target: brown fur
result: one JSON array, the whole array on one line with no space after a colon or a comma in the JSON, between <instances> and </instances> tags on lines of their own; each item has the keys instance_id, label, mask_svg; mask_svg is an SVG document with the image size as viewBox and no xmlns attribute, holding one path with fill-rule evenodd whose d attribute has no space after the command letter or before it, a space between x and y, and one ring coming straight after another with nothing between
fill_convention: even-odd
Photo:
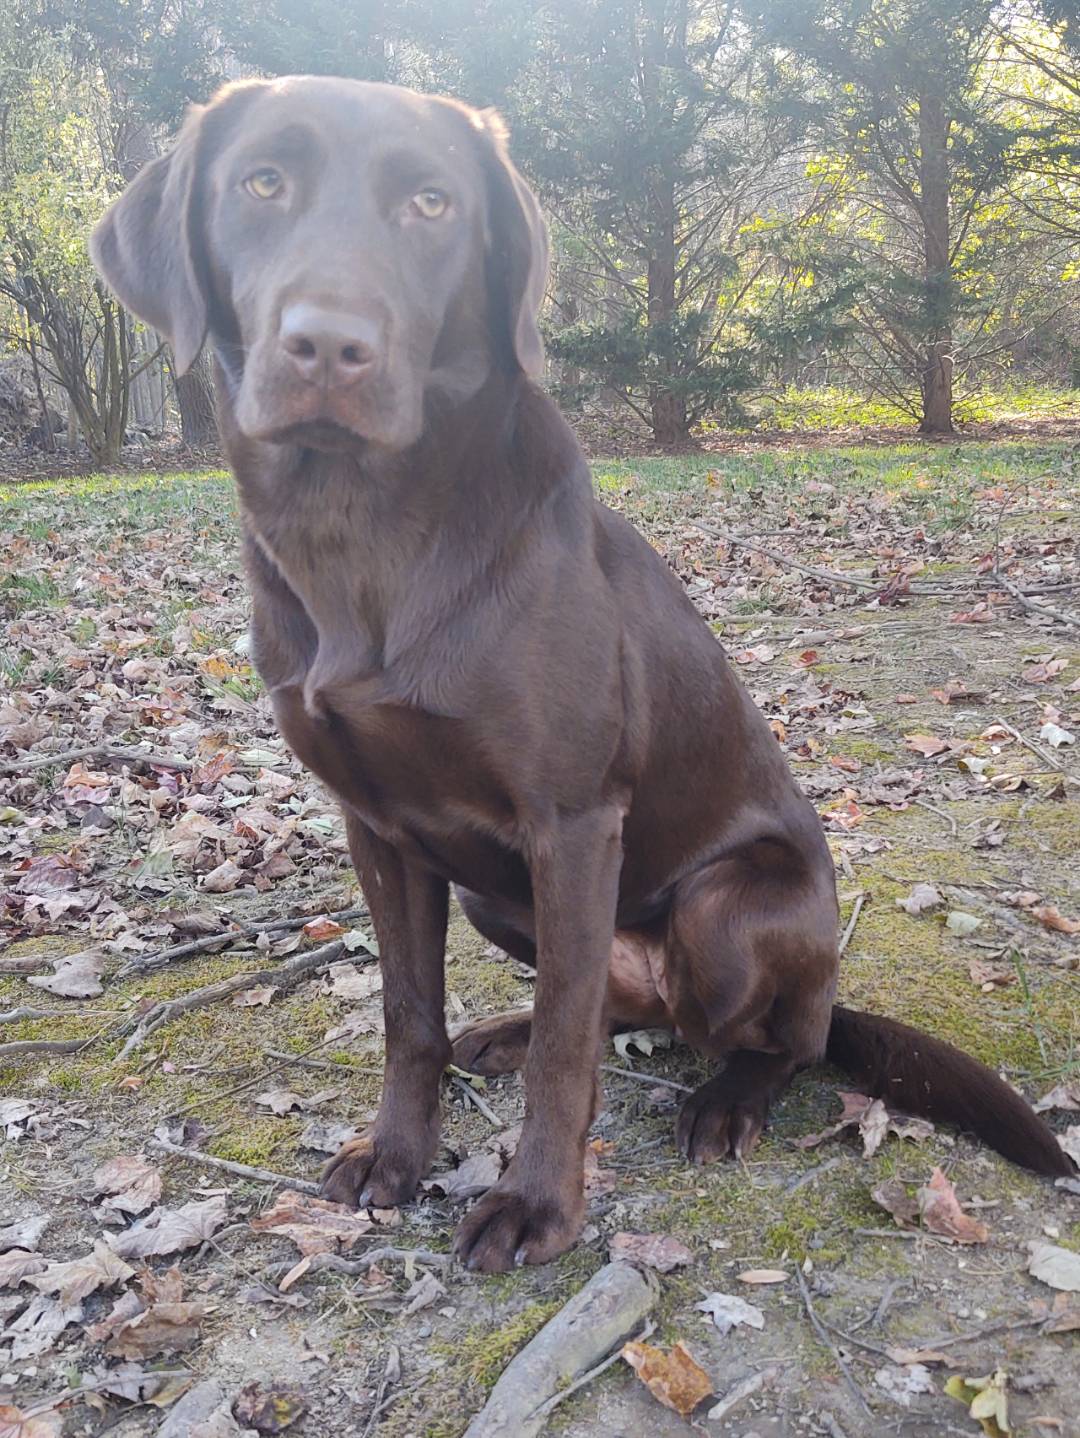
<instances>
[{"instance_id":1,"label":"brown fur","mask_svg":"<svg viewBox=\"0 0 1080 1438\"><path fill-rule=\"evenodd\" d=\"M795 786L776 742L670 570L627 523L595 502L585 461L557 409L527 378L540 364L536 314L546 271L546 238L535 202L508 159L498 123L450 102L355 82L299 79L236 86L190 118L173 153L147 168L100 224L92 245L97 263L119 297L171 337L181 368L209 334L217 360L221 428L239 488L254 612L254 653L288 743L338 794L383 957L387 1057L383 1105L370 1133L344 1147L327 1169L325 1192L342 1201L390 1205L410 1199L438 1144L440 1077L449 1058L490 1073L524 1065L528 1108L519 1150L500 1183L473 1207L458 1231L457 1252L484 1271L550 1259L573 1242L583 1218L582 1163L602 1038L618 1024L664 1024L725 1066L682 1105L677 1142L694 1162L749 1151L791 1073L828 1055L905 1108L961 1122L1016 1160L1047 1174L1068 1172L1066 1157L1027 1106L984 1066L903 1026L832 1007L838 966L833 866L817 815ZM450 883L479 930L537 968L535 1011L480 1021L450 1044L443 1022L443 959ZM295 304L334 321L300 365L282 341ZM272 199L253 199L245 177L269 165L283 183ZM415 197L433 189L448 199L437 219L422 219ZM366 363L337 363L338 345L355 333Z\"/></svg>"}]
</instances>

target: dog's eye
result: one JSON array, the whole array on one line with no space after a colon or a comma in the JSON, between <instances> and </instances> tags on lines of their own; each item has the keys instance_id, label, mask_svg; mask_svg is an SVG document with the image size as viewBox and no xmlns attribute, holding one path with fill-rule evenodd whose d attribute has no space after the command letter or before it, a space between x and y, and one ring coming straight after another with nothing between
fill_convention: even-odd
<instances>
[{"instance_id":1,"label":"dog's eye","mask_svg":"<svg viewBox=\"0 0 1080 1438\"><path fill-rule=\"evenodd\" d=\"M282 191L284 182L282 177L278 171L269 167L265 167L256 171L244 180L244 186L251 195L262 200L268 200L277 197Z\"/></svg>"},{"instance_id":2,"label":"dog's eye","mask_svg":"<svg viewBox=\"0 0 1080 1438\"><path fill-rule=\"evenodd\" d=\"M449 202L448 197L440 190L433 188L425 188L412 197L411 204L415 211L426 219L433 220L439 218L447 209Z\"/></svg>"}]
</instances>

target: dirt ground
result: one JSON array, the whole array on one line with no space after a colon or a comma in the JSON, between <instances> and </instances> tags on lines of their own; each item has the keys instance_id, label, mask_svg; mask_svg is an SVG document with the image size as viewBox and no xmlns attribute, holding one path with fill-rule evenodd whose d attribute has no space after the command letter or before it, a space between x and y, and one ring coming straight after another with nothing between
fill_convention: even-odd
<instances>
[{"instance_id":1,"label":"dirt ground","mask_svg":"<svg viewBox=\"0 0 1080 1438\"><path fill-rule=\"evenodd\" d=\"M546 1431L580 1438L701 1433L732 1435L1080 1435L1080 1295L1067 1287L1080 1243L1080 1192L1028 1176L956 1132L885 1132L881 1110L807 1146L840 1118L844 1080L824 1069L799 1076L748 1163L689 1169L673 1147L674 1106L707 1072L696 1056L660 1036L621 1037L609 1053L589 1164L590 1217L581 1243L550 1267L486 1279L447 1261L453 1225L476 1189L495 1177L524 1108L520 1078L445 1082L444 1146L429 1188L411 1208L349 1223L285 1198L289 1179L312 1182L331 1148L376 1107L382 1064L377 964L333 803L284 748L244 651L246 613L229 480L216 474L78 479L0 489L0 905L7 941L0 957L0 1435L215 1435L244 1432L458 1438L514 1355L607 1260L614 1234L657 1234L686 1246L680 1265L661 1275L649 1344L685 1344L716 1394L683 1419L619 1361L555 1406ZM1051 439L794 449L596 461L598 492L645 529L726 646L822 816L836 860L845 938L843 1000L916 1023L980 1056L1036 1100L1067 1146L1080 1153L1080 588L1077 550L1080 443L1067 433ZM530 978L453 916L447 971L449 1021L529 1003ZM953 1225L888 1212L927 1188L937 1167L960 1201ZM723 1333L697 1305L714 1294L740 1296L761 1318ZM1064 1254L1047 1283L1029 1271L1035 1243ZM720 1419L706 1416L719 1398L760 1375L762 1382ZM218 1408L204 1428L177 1408L195 1393ZM211 1165L212 1159L267 1171L266 1181Z\"/></svg>"}]
</instances>

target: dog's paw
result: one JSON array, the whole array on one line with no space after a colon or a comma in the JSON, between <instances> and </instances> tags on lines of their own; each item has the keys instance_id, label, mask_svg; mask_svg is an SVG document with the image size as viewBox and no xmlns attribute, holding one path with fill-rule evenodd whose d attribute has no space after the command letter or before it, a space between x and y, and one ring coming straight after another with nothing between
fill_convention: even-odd
<instances>
[{"instance_id":1,"label":"dog's paw","mask_svg":"<svg viewBox=\"0 0 1080 1438\"><path fill-rule=\"evenodd\" d=\"M456 1066L469 1072L491 1077L519 1070L524 1066L531 1030L531 1010L494 1015L466 1025L452 1037L453 1062Z\"/></svg>"},{"instance_id":2,"label":"dog's paw","mask_svg":"<svg viewBox=\"0 0 1080 1438\"><path fill-rule=\"evenodd\" d=\"M454 1244L454 1254L468 1269L488 1273L506 1272L522 1264L542 1264L550 1261L569 1248L579 1235L583 1221L583 1201L569 1206L553 1198L528 1197L501 1183L479 1199L457 1228Z\"/></svg>"},{"instance_id":3,"label":"dog's paw","mask_svg":"<svg viewBox=\"0 0 1080 1438\"><path fill-rule=\"evenodd\" d=\"M701 1165L729 1155L736 1158L745 1158L757 1143L766 1122L768 1106L766 1098L743 1094L737 1097L717 1079L702 1085L683 1102L676 1118L676 1139L679 1150L691 1163Z\"/></svg>"},{"instance_id":4,"label":"dog's paw","mask_svg":"<svg viewBox=\"0 0 1080 1438\"><path fill-rule=\"evenodd\" d=\"M392 1208L412 1200L424 1169L423 1162L406 1151L396 1149L370 1133L345 1142L323 1171L320 1191L323 1198L360 1208Z\"/></svg>"}]
</instances>

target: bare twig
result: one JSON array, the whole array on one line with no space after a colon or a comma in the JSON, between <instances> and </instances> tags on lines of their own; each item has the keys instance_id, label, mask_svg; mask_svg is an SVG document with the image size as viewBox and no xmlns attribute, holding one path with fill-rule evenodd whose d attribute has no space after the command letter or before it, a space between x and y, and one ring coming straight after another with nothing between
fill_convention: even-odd
<instances>
[{"instance_id":1,"label":"bare twig","mask_svg":"<svg viewBox=\"0 0 1080 1438\"><path fill-rule=\"evenodd\" d=\"M38 1040L16 1041L0 1044L0 1060L25 1054L37 1054L60 1055L74 1053L87 1046L92 1039L81 1038L65 1040Z\"/></svg>"},{"instance_id":2,"label":"bare twig","mask_svg":"<svg viewBox=\"0 0 1080 1438\"><path fill-rule=\"evenodd\" d=\"M280 989L290 988L312 970L340 959L347 952L343 943L337 940L309 952L296 955L274 968L238 974L217 983L202 987L176 999L157 1003L138 1020L121 1028L121 1034L134 1028L117 1059L122 1061L141 1046L152 1033L180 1015L212 1004L237 992L264 984L273 985Z\"/></svg>"},{"instance_id":3,"label":"bare twig","mask_svg":"<svg viewBox=\"0 0 1080 1438\"><path fill-rule=\"evenodd\" d=\"M546 1417L561 1403L616 1364L622 1357L622 1345L610 1356L582 1375L572 1383L548 1399L532 1411L529 1418ZM648 1319L636 1337L628 1338L625 1342L641 1342L649 1338L655 1331L656 1325Z\"/></svg>"},{"instance_id":4,"label":"bare twig","mask_svg":"<svg viewBox=\"0 0 1080 1438\"><path fill-rule=\"evenodd\" d=\"M1004 729L1014 738L1033 753L1054 772L1060 773L1067 783L1080 787L1080 780L1064 768L1060 761L1053 755L1025 737L1023 733L999 716L994 719L993 723Z\"/></svg>"},{"instance_id":5,"label":"bare twig","mask_svg":"<svg viewBox=\"0 0 1080 1438\"><path fill-rule=\"evenodd\" d=\"M808 1285L800 1267L796 1267L795 1272L806 1312L821 1342L829 1349L837 1363L846 1385L860 1408L872 1420L874 1415L861 1389L852 1374L848 1365L822 1322L817 1315L810 1296Z\"/></svg>"},{"instance_id":6,"label":"bare twig","mask_svg":"<svg viewBox=\"0 0 1080 1438\"><path fill-rule=\"evenodd\" d=\"M958 826L955 818L937 806L922 798L916 798L912 801L917 805L933 813L944 821L949 826L951 837L955 838L958 832Z\"/></svg>"},{"instance_id":7,"label":"bare twig","mask_svg":"<svg viewBox=\"0 0 1080 1438\"><path fill-rule=\"evenodd\" d=\"M451 1265L452 1257L449 1253L439 1253L423 1249L407 1249L396 1247L382 1246L370 1250L357 1259L348 1259L336 1253L318 1253L312 1256L310 1263L305 1271L308 1275L322 1271L329 1271L351 1277L362 1276L375 1266L387 1262L412 1262L429 1266L445 1267ZM263 1279L269 1282L275 1282L296 1267L293 1259L268 1266L263 1272Z\"/></svg>"},{"instance_id":8,"label":"bare twig","mask_svg":"<svg viewBox=\"0 0 1080 1438\"><path fill-rule=\"evenodd\" d=\"M311 1195L318 1195L319 1185L308 1180L280 1174L217 1157L177 1145L166 1139L156 1137L150 1140L149 1146L196 1164L220 1170L251 1181L292 1188Z\"/></svg>"},{"instance_id":9,"label":"bare twig","mask_svg":"<svg viewBox=\"0 0 1080 1438\"><path fill-rule=\"evenodd\" d=\"M123 978L133 973L151 972L179 960L215 949L219 946L267 933L297 931L319 915L306 915L240 925L179 944L150 955L141 956L128 962L117 971L115 978ZM354 919L368 916L368 908L360 906L326 915L331 921L343 924Z\"/></svg>"},{"instance_id":10,"label":"bare twig","mask_svg":"<svg viewBox=\"0 0 1080 1438\"><path fill-rule=\"evenodd\" d=\"M865 892L860 892L855 897L851 914L838 946L838 952L842 955L845 951L853 935L861 913L866 902L867 896Z\"/></svg>"},{"instance_id":11,"label":"bare twig","mask_svg":"<svg viewBox=\"0 0 1080 1438\"><path fill-rule=\"evenodd\" d=\"M724 529L695 520L689 520L690 525L713 538L720 539L731 545L760 552L777 563L832 585L840 585L868 592L879 592L884 583L855 578L840 573L805 564L755 540L735 535Z\"/></svg>"},{"instance_id":12,"label":"bare twig","mask_svg":"<svg viewBox=\"0 0 1080 1438\"><path fill-rule=\"evenodd\" d=\"M785 1195L789 1195L814 1182L843 1163L843 1157L834 1157L818 1165L812 1169L800 1175L785 1186L784 1191Z\"/></svg>"},{"instance_id":13,"label":"bare twig","mask_svg":"<svg viewBox=\"0 0 1080 1438\"><path fill-rule=\"evenodd\" d=\"M10 775L24 773L44 767L70 764L80 760L86 760L139 763L186 772L195 768L192 762L184 758L153 752L107 745L95 745L43 755L33 756L0 764L0 775Z\"/></svg>"},{"instance_id":14,"label":"bare twig","mask_svg":"<svg viewBox=\"0 0 1080 1438\"><path fill-rule=\"evenodd\" d=\"M1040 600L1035 600L997 568L993 572L994 579L998 582L1028 611L1045 618L1051 618L1070 627L1080 628L1080 617L1059 609Z\"/></svg>"},{"instance_id":15,"label":"bare twig","mask_svg":"<svg viewBox=\"0 0 1080 1438\"><path fill-rule=\"evenodd\" d=\"M269 1048L263 1050L264 1055L269 1058L281 1061L280 1067L300 1067L324 1071L332 1071L342 1075L356 1075L382 1077L384 1069L361 1067L337 1061L316 1059L308 1056L329 1041L322 1041L299 1054L291 1054Z\"/></svg>"},{"instance_id":16,"label":"bare twig","mask_svg":"<svg viewBox=\"0 0 1080 1438\"><path fill-rule=\"evenodd\" d=\"M506 1125L495 1112L477 1092L470 1083L456 1074L451 1074L451 1083L461 1091L464 1097L497 1129L503 1129Z\"/></svg>"},{"instance_id":17,"label":"bare twig","mask_svg":"<svg viewBox=\"0 0 1080 1438\"><path fill-rule=\"evenodd\" d=\"M677 1082L647 1073L642 1073L608 1064L598 1065L601 1071L611 1073L630 1078L642 1083L669 1088L676 1091L689 1094L693 1092L692 1088Z\"/></svg>"}]
</instances>

